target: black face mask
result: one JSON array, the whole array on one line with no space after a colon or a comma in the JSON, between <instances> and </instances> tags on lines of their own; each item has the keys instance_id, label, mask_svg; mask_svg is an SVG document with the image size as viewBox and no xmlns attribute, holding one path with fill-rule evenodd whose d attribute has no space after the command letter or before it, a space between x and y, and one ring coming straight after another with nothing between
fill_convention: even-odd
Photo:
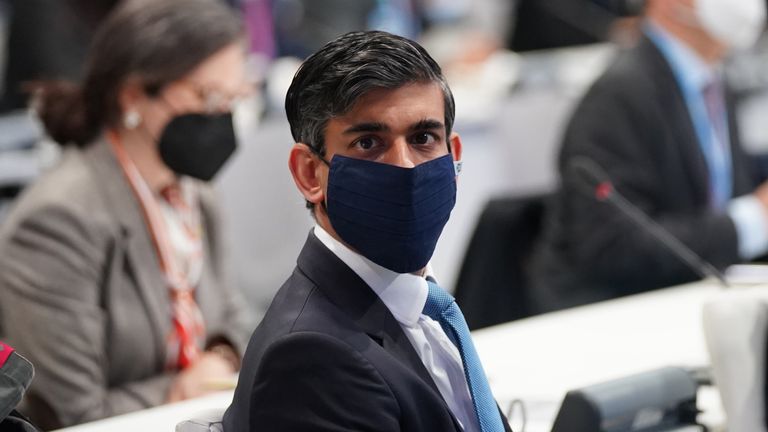
<instances>
[{"instance_id":1,"label":"black face mask","mask_svg":"<svg viewBox=\"0 0 768 432\"><path fill-rule=\"evenodd\" d=\"M234 152L237 146L231 113L215 114L205 114L193 113L176 116L167 125L160 136L159 145L160 155L165 164L177 174L185 175L206 181L211 180Z\"/></svg>"}]
</instances>

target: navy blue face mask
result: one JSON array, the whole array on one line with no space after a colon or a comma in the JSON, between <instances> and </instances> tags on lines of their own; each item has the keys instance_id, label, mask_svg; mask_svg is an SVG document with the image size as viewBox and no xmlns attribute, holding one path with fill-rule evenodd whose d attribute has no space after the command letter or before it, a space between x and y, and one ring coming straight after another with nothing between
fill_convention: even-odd
<instances>
[{"instance_id":1,"label":"navy blue face mask","mask_svg":"<svg viewBox=\"0 0 768 432\"><path fill-rule=\"evenodd\" d=\"M411 168L405 168L387 164L335 155L331 162L328 182L326 210L333 228L344 241L368 259L397 273L410 273L424 268L432 256L437 242L455 204L456 196L456 170L450 154Z\"/></svg>"}]
</instances>

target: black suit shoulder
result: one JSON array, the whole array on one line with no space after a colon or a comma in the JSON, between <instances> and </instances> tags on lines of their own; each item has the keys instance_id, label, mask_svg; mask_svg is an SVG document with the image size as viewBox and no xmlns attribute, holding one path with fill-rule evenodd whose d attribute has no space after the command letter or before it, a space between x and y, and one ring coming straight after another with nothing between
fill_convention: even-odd
<instances>
[{"instance_id":1,"label":"black suit shoulder","mask_svg":"<svg viewBox=\"0 0 768 432\"><path fill-rule=\"evenodd\" d=\"M288 333L274 341L264 353L252 387L250 413L250 430L265 430L265 425L269 425L269 430L312 431L322 430L377 431L390 431L399 430L400 407L389 386L379 372L358 349L343 340L325 333L305 331Z\"/></svg>"},{"instance_id":2,"label":"black suit shoulder","mask_svg":"<svg viewBox=\"0 0 768 432\"><path fill-rule=\"evenodd\" d=\"M669 102L681 98L677 91L672 71L655 48L650 45L649 40L634 47L621 51L608 68L588 89L574 110L564 135L559 159L561 170L565 169L564 163L577 154L596 158L596 153L605 152L618 158L645 159L649 164L653 155L653 147L632 145L632 141L662 144L663 140L658 131L665 123L663 116L665 110L677 110L681 107ZM612 160L602 161L611 164Z\"/></svg>"},{"instance_id":3,"label":"black suit shoulder","mask_svg":"<svg viewBox=\"0 0 768 432\"><path fill-rule=\"evenodd\" d=\"M262 357L266 354L265 349L270 347L280 339L297 332L310 332L321 333L342 340L349 340L361 332L346 312L339 308L301 269L297 268L290 277L278 291L262 321L251 337L251 346L262 350L254 356Z\"/></svg>"},{"instance_id":4,"label":"black suit shoulder","mask_svg":"<svg viewBox=\"0 0 768 432\"><path fill-rule=\"evenodd\" d=\"M460 429L422 362L397 322L380 299L365 283L311 234L293 274L278 292L262 322L253 334L246 352L233 402L224 417L225 430L232 432L255 431L360 431L456 431Z\"/></svg>"},{"instance_id":5,"label":"black suit shoulder","mask_svg":"<svg viewBox=\"0 0 768 432\"><path fill-rule=\"evenodd\" d=\"M648 97L647 91L654 87L654 82L649 77L649 72L658 65L648 64L649 54L640 45L629 49L625 49L619 52L608 67L590 86L581 104L587 103L604 97L634 99L643 96Z\"/></svg>"}]
</instances>

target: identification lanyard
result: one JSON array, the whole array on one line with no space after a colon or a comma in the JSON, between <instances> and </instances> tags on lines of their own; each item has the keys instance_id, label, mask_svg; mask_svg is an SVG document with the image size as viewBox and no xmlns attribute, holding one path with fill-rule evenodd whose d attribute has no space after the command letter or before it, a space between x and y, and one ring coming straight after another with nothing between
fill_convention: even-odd
<instances>
[{"instance_id":1,"label":"identification lanyard","mask_svg":"<svg viewBox=\"0 0 768 432\"><path fill-rule=\"evenodd\" d=\"M119 164L134 194L139 202L152 242L157 253L158 261L166 283L169 288L172 307L172 329L167 338L167 357L166 366L170 369L184 369L198 359L201 354L205 336L205 327L203 317L194 297L194 289L174 258L174 251L170 238L168 228L157 199L126 152L119 137L113 132L108 132L107 136Z\"/></svg>"}]
</instances>

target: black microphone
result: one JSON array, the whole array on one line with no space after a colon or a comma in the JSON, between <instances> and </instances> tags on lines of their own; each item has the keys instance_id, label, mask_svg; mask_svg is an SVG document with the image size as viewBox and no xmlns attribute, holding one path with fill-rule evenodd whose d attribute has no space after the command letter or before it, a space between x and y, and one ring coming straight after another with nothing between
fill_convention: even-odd
<instances>
[{"instance_id":1,"label":"black microphone","mask_svg":"<svg viewBox=\"0 0 768 432\"><path fill-rule=\"evenodd\" d=\"M644 231L649 233L691 269L704 278L712 277L718 280L723 288L730 287L723 273L684 244L676 237L626 198L615 189L606 172L592 159L582 156L576 156L568 164L568 170L582 174L582 178L586 180L592 188L589 192L597 201L610 203L633 222L637 226Z\"/></svg>"},{"instance_id":2,"label":"black microphone","mask_svg":"<svg viewBox=\"0 0 768 432\"><path fill-rule=\"evenodd\" d=\"M562 403L551 430L553 432L578 432L589 431L612 432L637 432L687 430L682 428L698 425L697 393L699 385L686 369L675 367L666 367L658 369L568 391Z\"/></svg>"}]
</instances>

